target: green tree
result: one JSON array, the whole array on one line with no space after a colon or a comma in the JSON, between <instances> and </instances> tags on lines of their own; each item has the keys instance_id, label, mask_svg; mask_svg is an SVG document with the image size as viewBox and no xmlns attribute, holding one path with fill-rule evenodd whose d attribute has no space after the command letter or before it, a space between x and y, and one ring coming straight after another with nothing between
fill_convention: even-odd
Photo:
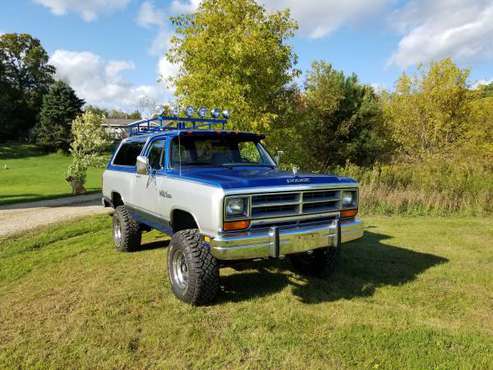
<instances>
[{"instance_id":1,"label":"green tree","mask_svg":"<svg viewBox=\"0 0 493 370\"><path fill-rule=\"evenodd\" d=\"M493 96L487 96L471 102L471 118L468 122L469 124L464 137L462 148L464 153L464 157L473 158L476 163L481 159L482 159L486 167L493 171Z\"/></svg>"},{"instance_id":2,"label":"green tree","mask_svg":"<svg viewBox=\"0 0 493 370\"><path fill-rule=\"evenodd\" d=\"M49 85L53 82L55 68L48 64L48 55L38 40L27 34L17 34L5 34L0 36L0 87L2 92L0 99L0 140L11 140L27 136L30 130L36 123L43 96L48 90Z\"/></svg>"},{"instance_id":3,"label":"green tree","mask_svg":"<svg viewBox=\"0 0 493 370\"><path fill-rule=\"evenodd\" d=\"M488 83L490 84L480 85L478 88L482 97L493 97L493 82Z\"/></svg>"},{"instance_id":4,"label":"green tree","mask_svg":"<svg viewBox=\"0 0 493 370\"><path fill-rule=\"evenodd\" d=\"M136 120L141 119L141 115L139 111L138 110L132 111L134 112L129 113L115 109L110 110L92 105L87 105L84 109L85 112L90 111L99 115L102 115L107 118L124 119L134 119Z\"/></svg>"},{"instance_id":5,"label":"green tree","mask_svg":"<svg viewBox=\"0 0 493 370\"><path fill-rule=\"evenodd\" d=\"M171 39L172 46L167 54L168 60L180 66L180 73L170 81L176 86L176 94L180 103L184 105L230 108L233 112L231 123L234 128L241 129L266 130L279 116L280 101L284 98L286 88L298 73L293 67L296 62L296 56L287 41L293 36L297 26L287 11L269 13L254 0L204 0L194 14L171 18L176 30L176 36Z\"/></svg>"},{"instance_id":6,"label":"green tree","mask_svg":"<svg viewBox=\"0 0 493 370\"><path fill-rule=\"evenodd\" d=\"M43 102L40 114L40 120L35 130L37 143L49 149L62 149L68 151L71 140L71 129L72 121L82 112L81 109L84 104L84 100L78 98L73 89L66 83L62 81L56 81L50 88L48 93L43 98Z\"/></svg>"},{"instance_id":7,"label":"green tree","mask_svg":"<svg viewBox=\"0 0 493 370\"><path fill-rule=\"evenodd\" d=\"M311 169L324 170L332 166L343 165L348 162L360 165L370 165L384 154L387 146L382 114L379 101L372 87L360 83L355 74L346 77L342 71L337 71L329 64L325 62L315 62L308 73L302 102L304 111L299 121L298 127L300 147L304 153L297 154L304 166Z\"/></svg>"},{"instance_id":8,"label":"green tree","mask_svg":"<svg viewBox=\"0 0 493 370\"><path fill-rule=\"evenodd\" d=\"M70 152L72 156L72 162L67 170L67 176L66 181L70 183L74 194L80 194L86 191L84 186L86 180L87 168L92 167L105 166L107 159L104 154L111 142L110 138L105 132L102 126L104 122L105 117L90 111L76 117L71 126L72 140L70 147Z\"/></svg>"},{"instance_id":9,"label":"green tree","mask_svg":"<svg viewBox=\"0 0 493 370\"><path fill-rule=\"evenodd\" d=\"M468 123L471 117L471 102L478 96L477 92L469 89L467 82L469 70L460 68L449 58L432 64L428 67L420 66L417 74L413 77L403 74L397 82L395 92L385 97L384 104L385 117L391 130L393 138L399 146L399 151L410 158L420 158L432 155L443 155L455 151L457 144L462 142L468 129Z\"/></svg>"}]
</instances>

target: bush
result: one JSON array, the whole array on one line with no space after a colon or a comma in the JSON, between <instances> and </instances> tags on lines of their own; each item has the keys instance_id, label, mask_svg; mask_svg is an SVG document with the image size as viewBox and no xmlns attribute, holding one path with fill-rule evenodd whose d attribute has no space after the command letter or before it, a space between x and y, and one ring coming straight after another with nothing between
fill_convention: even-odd
<instances>
[{"instance_id":1,"label":"bush","mask_svg":"<svg viewBox=\"0 0 493 370\"><path fill-rule=\"evenodd\" d=\"M441 159L431 158L420 162L412 163L397 163L385 165L376 165L369 169L351 165L335 169L336 173L356 178L360 181L360 205L363 213L420 215L439 215L444 216L453 214L466 215L485 215L493 213L493 172L487 163L468 162L455 159L447 161Z\"/></svg>"},{"instance_id":2,"label":"bush","mask_svg":"<svg viewBox=\"0 0 493 370\"><path fill-rule=\"evenodd\" d=\"M74 194L85 193L84 183L85 184L87 169L91 166L96 167L105 165L107 159L104 154L111 142L102 125L104 117L90 111L78 117L72 122L72 134L73 140L70 146L70 150L73 160L67 171L67 176L66 180L71 184Z\"/></svg>"}]
</instances>

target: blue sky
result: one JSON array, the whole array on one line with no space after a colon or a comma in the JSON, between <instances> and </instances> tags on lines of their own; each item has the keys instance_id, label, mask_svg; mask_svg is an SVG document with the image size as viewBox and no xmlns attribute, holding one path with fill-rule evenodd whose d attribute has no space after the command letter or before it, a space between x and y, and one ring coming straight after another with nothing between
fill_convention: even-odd
<instances>
[{"instance_id":1,"label":"blue sky","mask_svg":"<svg viewBox=\"0 0 493 370\"><path fill-rule=\"evenodd\" d=\"M300 28L292 43L299 58L299 68L305 72L314 60L325 60L347 73L355 72L362 81L380 88L392 89L394 82L402 71L413 72L417 63L425 63L450 55L462 66L472 68L471 84L493 80L493 0L372 0L262 0L269 10L291 8L292 16L299 22ZM8 0L2 3L0 15L0 33L25 32L39 38L50 55L50 61L57 67L58 77L69 81L79 95L89 103L128 110L142 108L145 100L160 103L172 99L172 87L156 83L160 75L169 76L177 69L165 61L163 57L171 31L166 17L179 13L194 11L200 0Z\"/></svg>"}]
</instances>

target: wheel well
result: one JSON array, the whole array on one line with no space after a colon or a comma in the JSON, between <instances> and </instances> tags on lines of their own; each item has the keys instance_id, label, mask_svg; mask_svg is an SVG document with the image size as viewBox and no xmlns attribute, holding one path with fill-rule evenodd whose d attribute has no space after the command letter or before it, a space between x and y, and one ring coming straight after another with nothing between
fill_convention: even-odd
<instances>
[{"instance_id":1,"label":"wheel well","mask_svg":"<svg viewBox=\"0 0 493 370\"><path fill-rule=\"evenodd\" d=\"M178 209L173 211L171 217L173 232L175 232L186 229L193 229L198 228L198 226L193 216L188 212L182 210L178 210Z\"/></svg>"},{"instance_id":2,"label":"wheel well","mask_svg":"<svg viewBox=\"0 0 493 370\"><path fill-rule=\"evenodd\" d=\"M119 206L124 204L120 194L116 192L113 192L111 195L111 200L114 208L118 207Z\"/></svg>"}]
</instances>

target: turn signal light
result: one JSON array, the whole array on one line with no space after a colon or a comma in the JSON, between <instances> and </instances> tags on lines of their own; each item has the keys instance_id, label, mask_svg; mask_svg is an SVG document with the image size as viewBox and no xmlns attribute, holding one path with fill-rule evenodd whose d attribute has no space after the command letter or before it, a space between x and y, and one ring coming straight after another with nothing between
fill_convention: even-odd
<instances>
[{"instance_id":1,"label":"turn signal light","mask_svg":"<svg viewBox=\"0 0 493 370\"><path fill-rule=\"evenodd\" d=\"M248 220L240 220L242 221L238 221L224 222L224 228L223 226L224 231L231 231L242 230L248 228L250 225L250 221Z\"/></svg>"},{"instance_id":2,"label":"turn signal light","mask_svg":"<svg viewBox=\"0 0 493 370\"><path fill-rule=\"evenodd\" d=\"M340 217L343 218L351 218L356 216L358 212L358 209L352 209L350 210L344 210L340 211Z\"/></svg>"}]
</instances>

